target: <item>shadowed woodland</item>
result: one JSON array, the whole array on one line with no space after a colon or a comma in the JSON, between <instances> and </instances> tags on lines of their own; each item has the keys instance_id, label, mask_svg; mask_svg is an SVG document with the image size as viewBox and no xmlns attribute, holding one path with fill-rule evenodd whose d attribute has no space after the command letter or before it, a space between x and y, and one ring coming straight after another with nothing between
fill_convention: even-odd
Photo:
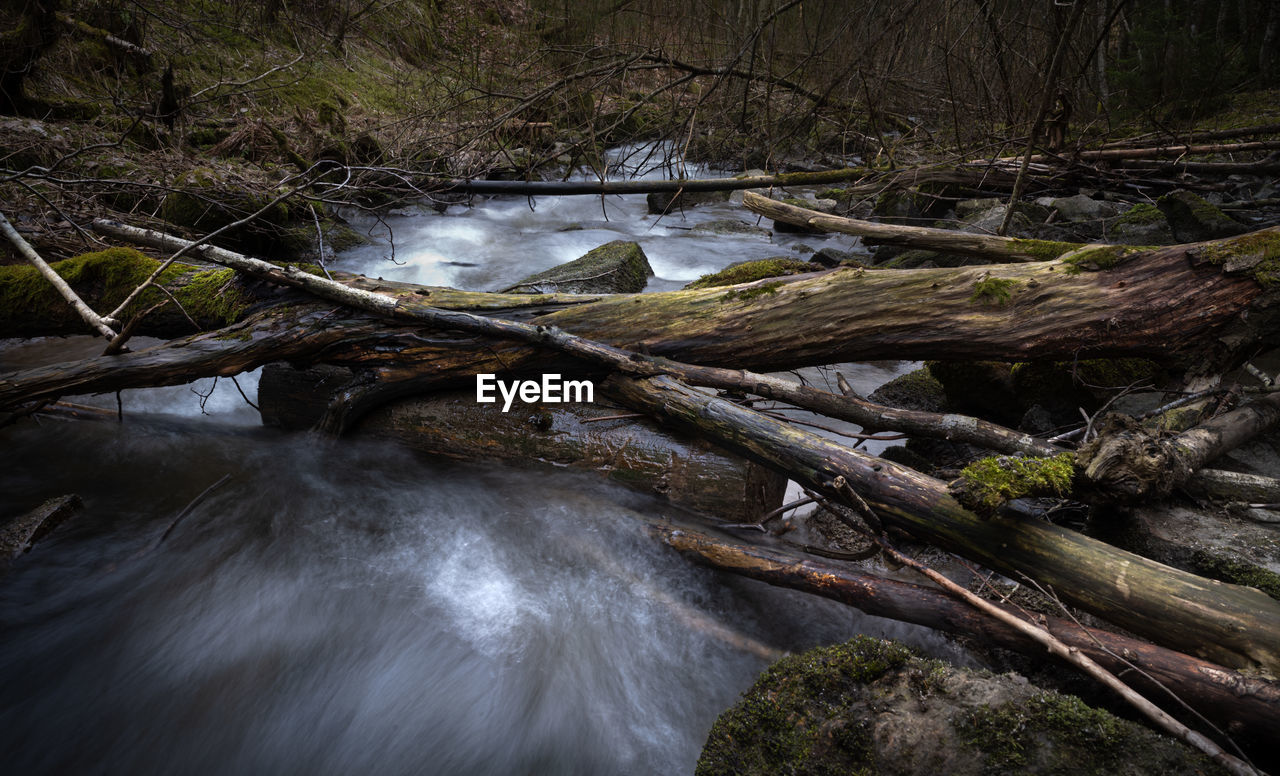
<instances>
[{"instance_id":1,"label":"shadowed woodland","mask_svg":"<svg viewBox=\"0 0 1280 776\"><path fill-rule=\"evenodd\" d=\"M302 434L415 436L403 408L472 388L476 374L589 378L616 408L595 429L643 424L760 470L741 492L712 478L685 525L653 520L653 538L706 565L952 634L1000 669L1017 667L1189 745L1179 768L1255 773L1280 767L1269 741L1280 731L1280 436L1280 342L1280 7L1266 0L806 1L315 0L181 4L154 0L13 0L0 9L0 231L0 339L96 337L99 355L12 366L0 348L0 418L9 430L44 422L131 421L75 399L265 369L257 402L265 421ZM398 242L387 220L400 209L446 213L502 197L647 195L650 213L669 220L732 195L746 227L782 234L841 234L846 248L733 265L678 290L641 293L650 270L641 252L604 265L565 265L504 288L452 290L342 272L341 253L361 244ZM726 715L711 732L698 773L774 772L766 723ZM434 450L449 457L563 461L537 444L495 437L498 408ZM66 502L5 508L12 564L76 510ZM840 370L868 361L923 362L869 396L853 391ZM883 743L860 743L861 761L831 743L827 763L886 765ZM830 419L858 425L860 438L820 433ZM629 180L626 167L656 164L665 174ZM820 387L796 371L817 367L837 383ZM859 449L867 439L894 444L876 455ZM799 500L783 505L785 481L799 486ZM679 502L670 471L659 490Z\"/></svg>"}]
</instances>

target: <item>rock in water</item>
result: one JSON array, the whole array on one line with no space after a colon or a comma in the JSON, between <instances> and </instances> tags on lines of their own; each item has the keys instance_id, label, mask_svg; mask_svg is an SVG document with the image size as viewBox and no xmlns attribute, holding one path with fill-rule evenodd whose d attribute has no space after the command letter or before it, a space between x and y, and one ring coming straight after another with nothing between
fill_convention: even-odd
<instances>
[{"instance_id":1,"label":"rock in water","mask_svg":"<svg viewBox=\"0 0 1280 776\"><path fill-rule=\"evenodd\" d=\"M943 773L958 776L1000 773L1041 774L1111 773L1142 774L1200 774L1221 772L1202 755L1136 724L1091 707L1072 696L1040 690L1018 675L976 672L917 657L904 645L860 636L845 644L819 648L777 662L714 724L696 768L697 776L864 773L930 776Z\"/></svg>"},{"instance_id":2,"label":"rock in water","mask_svg":"<svg viewBox=\"0 0 1280 776\"><path fill-rule=\"evenodd\" d=\"M503 291L518 293L635 293L641 292L654 273L639 243L619 240L597 247L578 259L529 276Z\"/></svg>"}]
</instances>

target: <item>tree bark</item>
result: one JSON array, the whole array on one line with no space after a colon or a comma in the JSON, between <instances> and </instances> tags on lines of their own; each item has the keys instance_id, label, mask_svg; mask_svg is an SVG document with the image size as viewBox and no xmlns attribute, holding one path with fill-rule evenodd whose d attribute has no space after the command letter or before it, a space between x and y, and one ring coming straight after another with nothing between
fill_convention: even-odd
<instances>
[{"instance_id":1,"label":"tree bark","mask_svg":"<svg viewBox=\"0 0 1280 776\"><path fill-rule=\"evenodd\" d=\"M1056 592L1066 601L1159 643L1238 668L1255 667L1274 673L1280 670L1280 603L1258 590L1211 581L1174 569L1045 522L1013 516L978 517L954 500L945 484L895 463L863 454L723 400L693 390L663 376L645 380L611 377L605 386L623 403L715 440L734 451L781 469L794 479L857 509L846 488L851 488L872 507L883 524L959 554L1016 579L1025 576Z\"/></svg>"}]
</instances>

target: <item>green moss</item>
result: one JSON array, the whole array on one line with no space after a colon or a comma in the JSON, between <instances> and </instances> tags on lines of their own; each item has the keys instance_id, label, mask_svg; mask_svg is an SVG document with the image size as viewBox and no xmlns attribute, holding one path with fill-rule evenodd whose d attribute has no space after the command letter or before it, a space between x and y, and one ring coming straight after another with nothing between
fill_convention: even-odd
<instances>
[{"instance_id":1,"label":"green moss","mask_svg":"<svg viewBox=\"0 0 1280 776\"><path fill-rule=\"evenodd\" d=\"M1165 216L1156 206L1148 203L1140 203L1132 207L1118 218L1117 224L1127 224L1138 225L1157 224L1165 222Z\"/></svg>"},{"instance_id":2,"label":"green moss","mask_svg":"<svg viewBox=\"0 0 1280 776\"><path fill-rule=\"evenodd\" d=\"M747 301L767 295L772 295L776 294L778 289L784 284L780 281L776 281L740 290L732 290L720 297L719 301L723 302L736 301Z\"/></svg>"},{"instance_id":3,"label":"green moss","mask_svg":"<svg viewBox=\"0 0 1280 776\"><path fill-rule=\"evenodd\" d=\"M508 292L533 292L543 285L558 291L584 293L635 293L643 290L653 272L647 258L637 242L616 240L595 248L579 258L527 277L509 288Z\"/></svg>"},{"instance_id":4,"label":"green moss","mask_svg":"<svg viewBox=\"0 0 1280 776\"><path fill-rule=\"evenodd\" d=\"M176 296L188 313L198 319L218 320L225 324L236 322L253 300L236 282L238 273L231 269L216 269L196 273L191 279L184 283Z\"/></svg>"},{"instance_id":5,"label":"green moss","mask_svg":"<svg viewBox=\"0 0 1280 776\"><path fill-rule=\"evenodd\" d=\"M148 278L158 265L157 261L129 248L112 248L67 259L50 265L82 297L93 301L91 306L100 311L114 310L131 291ZM20 265L0 268L0 330L24 336L31 322L39 322L44 330L79 331L85 327L74 311L34 267ZM235 281L235 272L229 269L200 270L190 265L175 263L159 276L158 283L176 289L174 296L194 318L229 323L239 318L253 299ZM121 314L125 320L141 311L168 298L157 289L149 288Z\"/></svg>"},{"instance_id":6,"label":"green moss","mask_svg":"<svg viewBox=\"0 0 1280 776\"><path fill-rule=\"evenodd\" d=\"M962 739L967 746L986 754L987 773L1015 773L1031 771L1039 773L1113 773L1137 755L1132 748L1138 741L1137 726L1122 721L1107 712L1091 708L1074 696L1042 691L1025 701L978 707L962 722ZM1053 765L1028 761L1027 750L1034 739L1050 739L1057 764Z\"/></svg>"},{"instance_id":7,"label":"green moss","mask_svg":"<svg viewBox=\"0 0 1280 776\"><path fill-rule=\"evenodd\" d=\"M1011 302L1013 289L1018 285L1017 281L1009 279L985 277L975 284L974 291L968 300L972 303L978 303L986 305L1002 306Z\"/></svg>"},{"instance_id":8,"label":"green moss","mask_svg":"<svg viewBox=\"0 0 1280 776\"><path fill-rule=\"evenodd\" d=\"M763 673L735 706L722 714L711 729L695 773L701 776L728 774L868 774L876 772L866 719L842 718L841 712L857 687L873 681L913 659L912 651L900 644L860 636L844 644L814 649L801 655L784 658ZM815 724L815 706L827 720L839 720L836 724Z\"/></svg>"},{"instance_id":9,"label":"green moss","mask_svg":"<svg viewBox=\"0 0 1280 776\"><path fill-rule=\"evenodd\" d=\"M1017 250L1034 257L1038 260L1049 261L1056 259L1065 254L1080 247L1077 243L1032 239L1015 239L1014 244Z\"/></svg>"},{"instance_id":10,"label":"green moss","mask_svg":"<svg viewBox=\"0 0 1280 776\"><path fill-rule=\"evenodd\" d=\"M685 289L694 289L733 285L750 282L770 277L784 276L813 271L813 265L799 260L779 258L745 262L733 265L715 273L704 275L687 285Z\"/></svg>"},{"instance_id":11,"label":"green moss","mask_svg":"<svg viewBox=\"0 0 1280 776\"><path fill-rule=\"evenodd\" d=\"M1075 252L1063 258L1068 273L1075 274L1085 271L1097 271L1110 269L1119 265L1128 257L1148 250L1152 250L1154 246L1131 246L1109 245L1086 249Z\"/></svg>"},{"instance_id":12,"label":"green moss","mask_svg":"<svg viewBox=\"0 0 1280 776\"><path fill-rule=\"evenodd\" d=\"M1196 248L1196 258L1218 265L1225 265L1230 269L1245 269L1257 282L1265 287L1271 287L1280 282L1280 233L1270 230L1248 234Z\"/></svg>"},{"instance_id":13,"label":"green moss","mask_svg":"<svg viewBox=\"0 0 1280 776\"><path fill-rule=\"evenodd\" d=\"M1259 566L1227 557L1205 550L1197 550L1192 553L1191 558L1195 571L1207 577L1231 584L1243 585L1255 588L1280 601L1280 575Z\"/></svg>"},{"instance_id":14,"label":"green moss","mask_svg":"<svg viewBox=\"0 0 1280 776\"><path fill-rule=\"evenodd\" d=\"M1021 458L1002 456L988 457L972 463L963 470L959 479L951 485L952 492L967 507L980 514L993 515L1006 501L1031 496L1045 496L1062 497L1070 494L1075 471L1075 456L1071 453L1062 453L1051 458Z\"/></svg>"}]
</instances>

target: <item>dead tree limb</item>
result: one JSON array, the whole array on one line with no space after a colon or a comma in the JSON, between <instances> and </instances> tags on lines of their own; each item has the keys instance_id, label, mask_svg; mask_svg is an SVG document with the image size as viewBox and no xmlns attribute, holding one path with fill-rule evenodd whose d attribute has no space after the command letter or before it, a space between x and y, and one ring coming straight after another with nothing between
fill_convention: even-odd
<instances>
[{"instance_id":1,"label":"dead tree limb","mask_svg":"<svg viewBox=\"0 0 1280 776\"><path fill-rule=\"evenodd\" d=\"M1270 393L1237 409L1215 417L1169 439L1161 439L1151 435L1135 421L1119 416L1109 418L1098 438L1081 448L1077 455L1077 462L1089 482L1117 500L1132 502L1155 496L1165 496L1191 479L1194 472L1213 459L1280 424L1280 393Z\"/></svg>"},{"instance_id":2,"label":"dead tree limb","mask_svg":"<svg viewBox=\"0 0 1280 776\"><path fill-rule=\"evenodd\" d=\"M887 224L835 216L777 201L752 192L745 192L743 203L751 211L785 223L853 235L892 245L1001 259L1014 262L1041 261L1058 258L1071 251L1102 246L1021 239L934 228Z\"/></svg>"},{"instance_id":3,"label":"dead tree limb","mask_svg":"<svg viewBox=\"0 0 1280 776\"><path fill-rule=\"evenodd\" d=\"M40 273L76 311L87 324L111 342L117 335L110 325L118 325L118 321L98 316L70 287L63 278L53 271L34 249L16 230L4 215L0 212L0 230L26 260L34 266Z\"/></svg>"},{"instance_id":4,"label":"dead tree limb","mask_svg":"<svg viewBox=\"0 0 1280 776\"><path fill-rule=\"evenodd\" d=\"M1154 641L1236 667L1257 666L1274 673L1280 666L1280 603L1258 590L1215 582L1150 561L1052 524L1015 516L997 516L984 520L961 506L948 492L945 484L897 464L854 451L820 437L662 377L641 380L611 376L605 386L623 403L711 439L734 451L786 472L791 478L855 507L834 483L841 477L875 510L883 524L955 552L1013 577L1024 575L1053 590L1073 604Z\"/></svg>"}]
</instances>

